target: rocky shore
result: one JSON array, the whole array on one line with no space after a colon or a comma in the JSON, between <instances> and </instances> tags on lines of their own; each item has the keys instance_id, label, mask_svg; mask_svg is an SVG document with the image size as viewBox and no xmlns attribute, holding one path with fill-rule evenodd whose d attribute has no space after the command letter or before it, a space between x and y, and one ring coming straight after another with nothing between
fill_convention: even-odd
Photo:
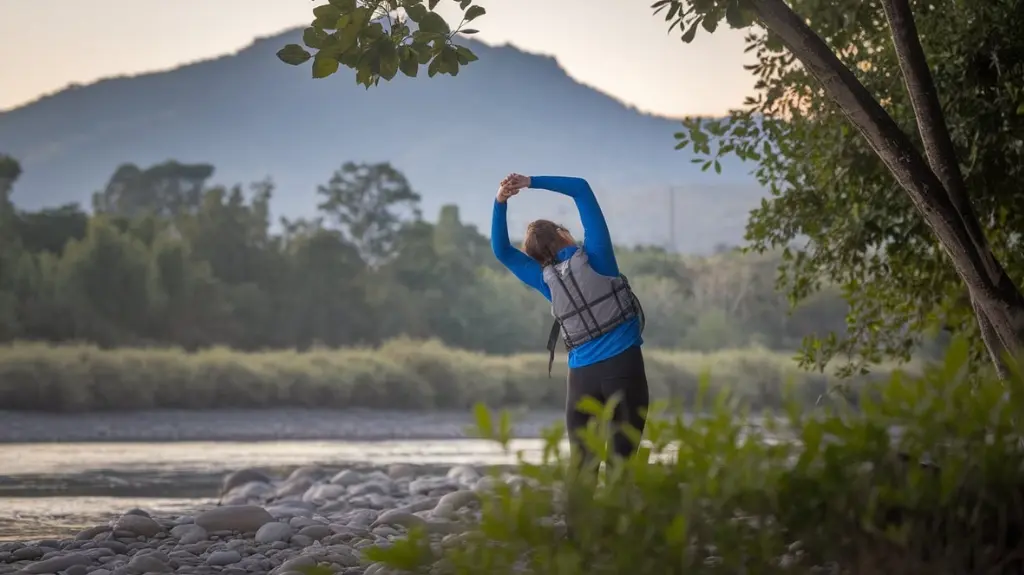
<instances>
[{"instance_id":1,"label":"rocky shore","mask_svg":"<svg viewBox=\"0 0 1024 575\"><path fill-rule=\"evenodd\" d=\"M495 476L473 466L459 465L447 469L407 464L395 464L385 467L350 467L337 472L317 466L301 466L284 478L274 478L255 468L233 472L223 479L223 506L210 505L189 516L157 516L140 509L128 510L110 523L92 526L69 538L0 543L0 575L16 574L111 575L136 575L174 573L189 575L241 575L263 573L274 575L299 575L304 567L320 566L345 575L388 575L391 570L365 560L364 551L373 546L388 546L413 526L423 526L431 535L436 550L472 533L479 510L479 495L502 481L514 485L525 480L505 469Z\"/></svg>"}]
</instances>

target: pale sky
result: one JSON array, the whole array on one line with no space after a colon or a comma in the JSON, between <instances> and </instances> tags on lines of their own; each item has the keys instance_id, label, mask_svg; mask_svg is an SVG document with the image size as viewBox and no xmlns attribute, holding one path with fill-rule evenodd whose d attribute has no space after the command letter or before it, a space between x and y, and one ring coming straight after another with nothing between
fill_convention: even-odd
<instances>
[{"instance_id":1,"label":"pale sky","mask_svg":"<svg viewBox=\"0 0 1024 575\"><path fill-rule=\"evenodd\" d=\"M188 62L234 52L250 43L254 37L271 35L290 27L309 24L312 8L325 1L295 0L0 0L0 110L10 109L74 83L88 83L105 77L167 69ZM489 44L511 43L526 51L553 55L574 78L648 112L677 117L692 114L719 114L740 105L753 86L752 76L741 67L750 60L743 52L742 33L724 28L711 35L701 32L691 45L682 44L677 33L668 37L663 16L651 16L650 0L477 0L489 12L472 24L482 32L475 37Z\"/></svg>"}]
</instances>

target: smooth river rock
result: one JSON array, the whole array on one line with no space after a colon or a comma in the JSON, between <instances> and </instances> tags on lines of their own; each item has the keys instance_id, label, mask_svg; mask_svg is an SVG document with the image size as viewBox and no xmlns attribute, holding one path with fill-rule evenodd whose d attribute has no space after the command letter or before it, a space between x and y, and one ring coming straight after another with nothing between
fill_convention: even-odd
<instances>
[{"instance_id":1,"label":"smooth river rock","mask_svg":"<svg viewBox=\"0 0 1024 575\"><path fill-rule=\"evenodd\" d=\"M221 531L238 532L257 532L263 525L273 522L274 518L262 507L253 505L240 505L236 506L227 506L215 508L204 512L195 517L195 524L203 528L210 533Z\"/></svg>"}]
</instances>

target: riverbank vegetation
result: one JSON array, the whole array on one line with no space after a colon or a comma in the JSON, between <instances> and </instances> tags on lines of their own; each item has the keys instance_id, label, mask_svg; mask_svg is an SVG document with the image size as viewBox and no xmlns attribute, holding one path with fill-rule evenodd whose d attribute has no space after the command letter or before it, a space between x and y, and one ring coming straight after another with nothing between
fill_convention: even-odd
<instances>
[{"instance_id":1,"label":"riverbank vegetation","mask_svg":"<svg viewBox=\"0 0 1024 575\"><path fill-rule=\"evenodd\" d=\"M521 463L516 471L528 480L496 483L497 487L482 497L483 519L478 527L432 549L428 537L414 528L410 537L386 549L371 550L370 558L406 572L478 573L643 574L688 573L1019 573L1024 564L1018 551L1024 543L1024 507L1021 496L1024 455L1017 424L1024 415L1024 382L1015 377L1009 387L993 376L980 381L969 376L967 344L962 340L954 344L944 363L929 367L920 376L895 375L871 387L877 395L861 394L858 409L837 403L809 413L796 401L751 429L742 419L742 398L723 399L694 406L709 415L684 422L676 417L653 417L645 430L642 456L603 471L598 484L569 476L568 455L558 445L564 429L552 427L542 465ZM481 407L477 411L478 433L507 447L509 420ZM608 434L595 424L586 434L588 443L604 453ZM796 442L771 441L781 426L795 434ZM586 504L566 507L566 501L585 493ZM574 530L565 538L563 515ZM585 407L601 417L601 406Z\"/></svg>"},{"instance_id":2,"label":"riverbank vegetation","mask_svg":"<svg viewBox=\"0 0 1024 575\"><path fill-rule=\"evenodd\" d=\"M374 348L314 349L302 352L284 350L248 353L219 348L190 353L179 349L102 349L89 345L20 344L0 347L0 405L4 409L74 412L104 410L311 407L326 408L467 409L479 401L491 407L564 407L564 354L547 377L547 354L491 355L448 347L437 341L397 339ZM790 385L805 406L831 401L829 380L825 375L798 370L790 355L754 347L710 352L646 350L647 371L653 397L688 406L697 394L700 378L709 374L713 393L725 389L746 400L753 409L780 408L786 387Z\"/></svg>"}]
</instances>

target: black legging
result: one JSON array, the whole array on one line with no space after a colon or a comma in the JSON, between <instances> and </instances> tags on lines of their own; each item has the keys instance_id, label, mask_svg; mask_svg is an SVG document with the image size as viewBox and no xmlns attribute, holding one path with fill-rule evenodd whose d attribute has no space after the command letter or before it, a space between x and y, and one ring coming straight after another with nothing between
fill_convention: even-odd
<instances>
[{"instance_id":1,"label":"black legging","mask_svg":"<svg viewBox=\"0 0 1024 575\"><path fill-rule=\"evenodd\" d=\"M618 400L613 416L613 452L624 459L636 453L638 446L625 434L614 428L627 423L642 434L645 426L645 412L649 405L649 392L641 347L634 346L611 358L584 367L570 369L567 382L566 425L574 458L578 456L581 467L589 463L593 456L578 438L578 432L586 427L593 416L577 410L576 406L583 397L590 396L603 404L617 394Z\"/></svg>"}]
</instances>

